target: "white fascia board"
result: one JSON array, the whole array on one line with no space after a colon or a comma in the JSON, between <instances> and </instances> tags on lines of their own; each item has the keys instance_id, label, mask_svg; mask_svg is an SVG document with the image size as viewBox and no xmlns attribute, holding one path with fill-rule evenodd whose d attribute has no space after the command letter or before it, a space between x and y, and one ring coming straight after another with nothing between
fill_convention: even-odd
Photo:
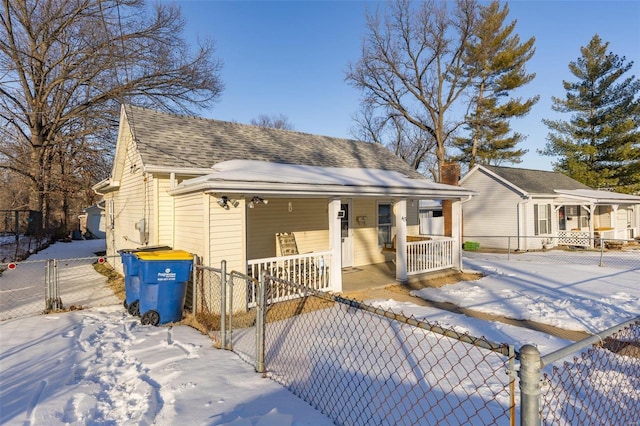
<instances>
[{"instance_id":1,"label":"white fascia board","mask_svg":"<svg viewBox=\"0 0 640 426\"><path fill-rule=\"evenodd\" d=\"M423 198L428 199L432 198L445 199L459 199L468 198L476 193L462 188L458 190L450 190L404 187L391 188L370 186L319 185L283 183L253 182L204 181L197 184L172 190L168 192L172 196L193 192L250 194L275 196L324 197L389 197L419 199Z\"/></svg>"},{"instance_id":2,"label":"white fascia board","mask_svg":"<svg viewBox=\"0 0 640 426\"><path fill-rule=\"evenodd\" d=\"M617 193L612 193L604 191L592 190L556 190L556 193L570 199L582 200L587 203L600 204L640 204L640 197L627 194Z\"/></svg>"},{"instance_id":3,"label":"white fascia board","mask_svg":"<svg viewBox=\"0 0 640 426\"><path fill-rule=\"evenodd\" d=\"M143 171L148 173L155 174L169 174L174 173L180 176L201 176L210 174L213 170L210 168L176 168L160 166L152 166L144 166Z\"/></svg>"}]
</instances>

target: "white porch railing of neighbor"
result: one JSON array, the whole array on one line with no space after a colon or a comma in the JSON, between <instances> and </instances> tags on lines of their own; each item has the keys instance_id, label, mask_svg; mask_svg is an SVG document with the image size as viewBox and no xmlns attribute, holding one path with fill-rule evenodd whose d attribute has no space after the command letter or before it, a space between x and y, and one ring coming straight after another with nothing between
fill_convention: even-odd
<instances>
[{"instance_id":1,"label":"white porch railing of neighbor","mask_svg":"<svg viewBox=\"0 0 640 426\"><path fill-rule=\"evenodd\" d=\"M304 254L248 260L249 275L258 279L262 270L268 275L316 290L325 291L331 290L329 279L329 272L331 255L330 251ZM291 293L291 286L272 286L272 293L268 297L268 303L273 303L299 297L299 292ZM254 285L248 291L249 306L254 305L257 289Z\"/></svg>"},{"instance_id":2,"label":"white porch railing of neighbor","mask_svg":"<svg viewBox=\"0 0 640 426\"><path fill-rule=\"evenodd\" d=\"M589 247L591 239L589 231L576 231L558 230L558 245L576 246Z\"/></svg>"},{"instance_id":3,"label":"white porch railing of neighbor","mask_svg":"<svg viewBox=\"0 0 640 426\"><path fill-rule=\"evenodd\" d=\"M453 260L454 238L442 238L422 241L407 242L407 274L412 275L445 269L453 267Z\"/></svg>"}]
</instances>

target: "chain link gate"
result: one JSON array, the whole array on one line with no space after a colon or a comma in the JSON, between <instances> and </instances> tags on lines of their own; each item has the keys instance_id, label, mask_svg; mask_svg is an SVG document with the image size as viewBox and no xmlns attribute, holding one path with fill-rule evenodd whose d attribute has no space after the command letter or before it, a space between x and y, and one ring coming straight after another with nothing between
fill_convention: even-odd
<instances>
[{"instance_id":1,"label":"chain link gate","mask_svg":"<svg viewBox=\"0 0 640 426\"><path fill-rule=\"evenodd\" d=\"M0 276L0 321L25 316L35 315L67 309L80 309L93 306L101 306L113 304L122 304L121 300L115 296L114 291L108 286L106 277L95 271L93 263L106 263L107 257L94 256L77 258L36 260L27 260L22 262L0 263L3 272Z\"/></svg>"},{"instance_id":2,"label":"chain link gate","mask_svg":"<svg viewBox=\"0 0 640 426\"><path fill-rule=\"evenodd\" d=\"M63 307L62 301L59 295L59 278L56 259L47 259L45 267L45 311L48 312L62 309Z\"/></svg>"}]
</instances>

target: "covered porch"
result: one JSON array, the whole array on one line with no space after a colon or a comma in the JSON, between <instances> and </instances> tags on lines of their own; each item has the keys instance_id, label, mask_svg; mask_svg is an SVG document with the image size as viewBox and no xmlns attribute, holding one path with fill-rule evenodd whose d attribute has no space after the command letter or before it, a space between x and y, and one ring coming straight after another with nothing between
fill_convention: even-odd
<instances>
[{"instance_id":1,"label":"covered porch","mask_svg":"<svg viewBox=\"0 0 640 426\"><path fill-rule=\"evenodd\" d=\"M205 197L204 214L206 218L203 234L210 237L203 256L204 264L215 265L223 259L228 261L230 268L258 277L261 271L317 289L342 292L344 280L352 271L366 266L394 262L394 281L406 282L412 275L449 268L460 268L461 203L474 193L457 186L435 183L422 178L410 178L400 172L374 169L321 167L242 160L233 160L215 165L211 174L185 181L168 192L177 198L176 205L182 205L181 199L196 201L195 193ZM450 206L450 235L419 239L419 200L446 200ZM294 238L296 250L291 252L277 238L284 234Z\"/></svg>"},{"instance_id":2,"label":"covered porch","mask_svg":"<svg viewBox=\"0 0 640 426\"><path fill-rule=\"evenodd\" d=\"M631 195L599 190L555 190L563 197L555 202L555 209L557 221L557 229L558 245L593 247L599 241L603 239L624 241L634 239L639 235L638 228L640 221L640 197Z\"/></svg>"}]
</instances>

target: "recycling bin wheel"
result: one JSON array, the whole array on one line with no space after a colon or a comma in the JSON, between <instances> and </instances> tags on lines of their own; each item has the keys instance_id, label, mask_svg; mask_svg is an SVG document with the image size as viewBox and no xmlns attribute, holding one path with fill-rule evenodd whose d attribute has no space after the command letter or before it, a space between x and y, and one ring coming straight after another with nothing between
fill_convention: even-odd
<instances>
[{"instance_id":1,"label":"recycling bin wheel","mask_svg":"<svg viewBox=\"0 0 640 426\"><path fill-rule=\"evenodd\" d=\"M160 320L160 316L158 312L154 310L151 310L144 313L141 318L141 324L144 325L151 325L156 326L158 325Z\"/></svg>"},{"instance_id":2,"label":"recycling bin wheel","mask_svg":"<svg viewBox=\"0 0 640 426\"><path fill-rule=\"evenodd\" d=\"M124 305L125 310L128 310L128 305L126 301L126 298L123 302L123 307Z\"/></svg>"},{"instance_id":3,"label":"recycling bin wheel","mask_svg":"<svg viewBox=\"0 0 640 426\"><path fill-rule=\"evenodd\" d=\"M130 315L135 316L140 316L139 305L139 300L135 300L128 306L127 310Z\"/></svg>"}]
</instances>

